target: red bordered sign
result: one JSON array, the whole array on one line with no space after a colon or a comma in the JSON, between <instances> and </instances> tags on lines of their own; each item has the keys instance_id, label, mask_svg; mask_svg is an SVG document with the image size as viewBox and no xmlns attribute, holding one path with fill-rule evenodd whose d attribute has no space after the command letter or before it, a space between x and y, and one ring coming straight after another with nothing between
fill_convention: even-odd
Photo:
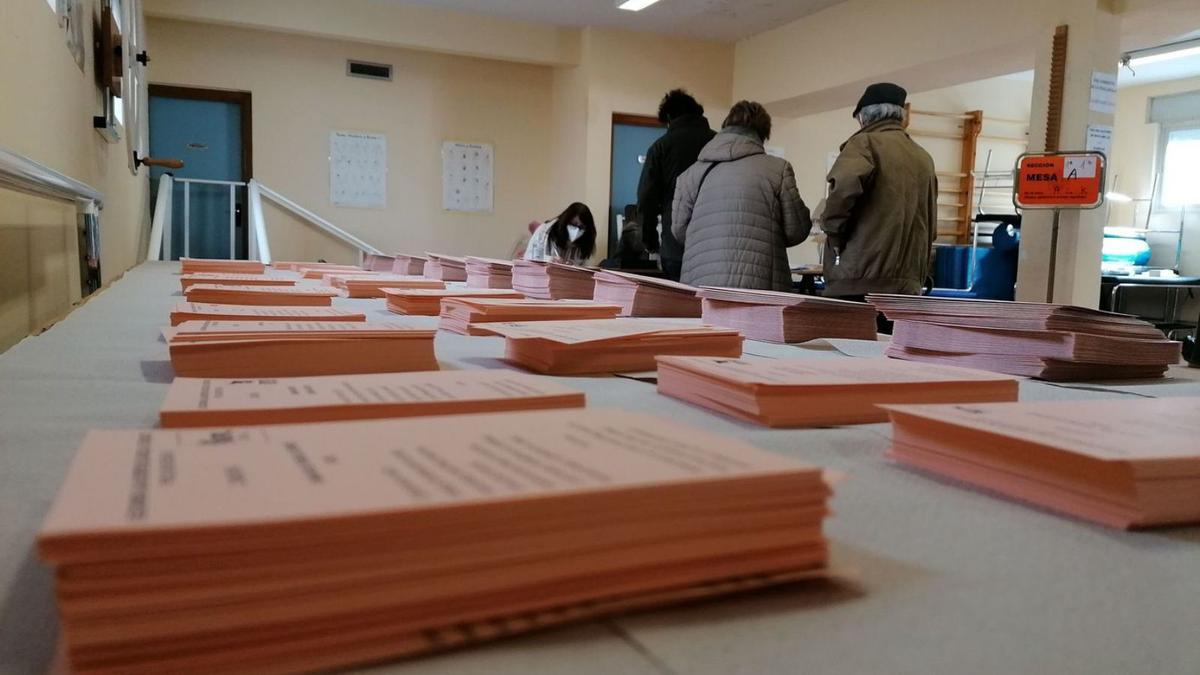
<instances>
[{"instance_id":1,"label":"red bordered sign","mask_svg":"<svg viewBox=\"0 0 1200 675\"><path fill-rule=\"evenodd\" d=\"M1023 154L1018 158L1014 183L1013 202L1019 209L1093 209L1099 207L1104 201L1106 158L1102 152L1066 152L1062 153L1041 153Z\"/></svg>"}]
</instances>

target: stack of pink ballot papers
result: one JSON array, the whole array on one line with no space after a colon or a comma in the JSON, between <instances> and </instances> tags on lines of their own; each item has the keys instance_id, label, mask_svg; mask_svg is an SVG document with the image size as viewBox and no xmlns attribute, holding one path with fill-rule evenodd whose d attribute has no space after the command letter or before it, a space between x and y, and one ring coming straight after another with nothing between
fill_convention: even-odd
<instances>
[{"instance_id":1,"label":"stack of pink ballot papers","mask_svg":"<svg viewBox=\"0 0 1200 675\"><path fill-rule=\"evenodd\" d=\"M486 324L485 328L489 333L506 337L505 359L534 372L563 375L646 371L655 369L655 357L662 355L683 355L739 357L742 351L742 336L736 331L680 322L654 321L643 319L616 318L584 321L543 321Z\"/></svg>"},{"instance_id":2,"label":"stack of pink ballot papers","mask_svg":"<svg viewBox=\"0 0 1200 675\"><path fill-rule=\"evenodd\" d=\"M618 305L604 305L587 301L478 298L453 297L442 299L439 328L457 333L471 335L493 335L485 326L490 323L559 320L583 320L615 318L620 310Z\"/></svg>"},{"instance_id":3,"label":"stack of pink ballot papers","mask_svg":"<svg viewBox=\"0 0 1200 675\"><path fill-rule=\"evenodd\" d=\"M377 323L312 321L281 322L277 321L192 321L179 324L168 344L172 366L177 375L188 377L251 378L398 372L439 369L432 342L436 331L419 329L392 322Z\"/></svg>"},{"instance_id":4,"label":"stack of pink ballot papers","mask_svg":"<svg viewBox=\"0 0 1200 675\"><path fill-rule=\"evenodd\" d=\"M344 420L584 407L584 394L558 384L552 379L504 370L454 370L407 373L392 373L261 379L224 379L174 378L160 411L161 425L166 428L181 427L262 425Z\"/></svg>"},{"instance_id":5,"label":"stack of pink ballot papers","mask_svg":"<svg viewBox=\"0 0 1200 675\"><path fill-rule=\"evenodd\" d=\"M213 273L256 274L262 274L265 270L265 266L261 261L247 260L209 259L184 257L179 259L181 264L181 273L188 274L207 272Z\"/></svg>"},{"instance_id":6,"label":"stack of pink ballot papers","mask_svg":"<svg viewBox=\"0 0 1200 675\"><path fill-rule=\"evenodd\" d=\"M340 291L328 287L306 286L229 286L210 284L194 284L184 293L187 300L194 303L282 306L331 306L333 297L340 296Z\"/></svg>"},{"instance_id":7,"label":"stack of pink ballot papers","mask_svg":"<svg viewBox=\"0 0 1200 675\"><path fill-rule=\"evenodd\" d=\"M1173 397L1169 398L947 405L888 406L893 425L891 458L931 473L1061 513L1118 528L1127 528L1200 522L1200 398Z\"/></svg>"},{"instance_id":8,"label":"stack of pink ballot papers","mask_svg":"<svg viewBox=\"0 0 1200 675\"><path fill-rule=\"evenodd\" d=\"M881 295L867 297L896 325L886 355L899 359L964 366L1057 381L1161 377L1179 358L1181 344L1167 339L1153 325L1130 316L1072 306L1039 303Z\"/></svg>"},{"instance_id":9,"label":"stack of pink ballot papers","mask_svg":"<svg viewBox=\"0 0 1200 675\"><path fill-rule=\"evenodd\" d=\"M472 288L461 287L444 289L398 289L384 288L383 292L387 300L387 309L393 313L411 315L438 316L441 310L441 303L444 299L460 297L477 298L494 298L521 299L522 295L512 290Z\"/></svg>"},{"instance_id":10,"label":"stack of pink ballot papers","mask_svg":"<svg viewBox=\"0 0 1200 675\"><path fill-rule=\"evenodd\" d=\"M447 281L467 281L466 262L464 258L432 253L427 253L428 258L423 267L422 273L425 278Z\"/></svg>"},{"instance_id":11,"label":"stack of pink ballot papers","mask_svg":"<svg viewBox=\"0 0 1200 675\"><path fill-rule=\"evenodd\" d=\"M296 286L296 279L261 274L215 273L205 272L180 275L181 290L186 293L191 286L197 284L249 286Z\"/></svg>"},{"instance_id":12,"label":"stack of pink ballot papers","mask_svg":"<svg viewBox=\"0 0 1200 675\"><path fill-rule=\"evenodd\" d=\"M172 309L170 316L171 326L177 326L186 321L325 321L362 322L366 320L365 314L360 311L331 307L250 306L197 303L181 303Z\"/></svg>"},{"instance_id":13,"label":"stack of pink ballot papers","mask_svg":"<svg viewBox=\"0 0 1200 675\"><path fill-rule=\"evenodd\" d=\"M296 270L303 278L308 279L321 280L326 274L339 273L363 273L364 271L361 267L350 265L322 264L315 266L307 263L298 266Z\"/></svg>"},{"instance_id":14,"label":"stack of pink ballot papers","mask_svg":"<svg viewBox=\"0 0 1200 675\"><path fill-rule=\"evenodd\" d=\"M391 272L395 260L394 256L383 255L379 254L368 254L364 256L362 265L363 269L372 271Z\"/></svg>"},{"instance_id":15,"label":"stack of pink ballot papers","mask_svg":"<svg viewBox=\"0 0 1200 675\"><path fill-rule=\"evenodd\" d=\"M325 672L521 632L567 621L828 574L828 545L822 530L831 491L821 470L747 444L640 413L599 409L583 414L546 411L226 429L93 431L84 440L37 536L37 554L53 568L68 667L75 673L183 674Z\"/></svg>"},{"instance_id":16,"label":"stack of pink ballot papers","mask_svg":"<svg viewBox=\"0 0 1200 675\"><path fill-rule=\"evenodd\" d=\"M734 328L741 331L749 339L780 343L796 343L821 338L833 338L871 340L877 340L876 310L868 304L785 292L715 287L702 287L698 294L703 300L703 321L709 324Z\"/></svg>"},{"instance_id":17,"label":"stack of pink ballot papers","mask_svg":"<svg viewBox=\"0 0 1200 675\"><path fill-rule=\"evenodd\" d=\"M1010 376L960 368L910 363L888 359L809 359L793 360L663 356L658 357L658 392L716 411L772 427L824 426L886 422L889 415L879 404L1017 401L1019 380Z\"/></svg>"},{"instance_id":18,"label":"stack of pink ballot papers","mask_svg":"<svg viewBox=\"0 0 1200 675\"><path fill-rule=\"evenodd\" d=\"M594 288L593 301L604 303L613 303L622 305L622 316L697 318L701 316L701 301L696 295L698 288L665 279L645 276L612 270L598 270L594 276Z\"/></svg>"},{"instance_id":19,"label":"stack of pink ballot papers","mask_svg":"<svg viewBox=\"0 0 1200 675\"><path fill-rule=\"evenodd\" d=\"M393 274L411 276L411 275L422 276L425 264L428 260L425 256L404 254L395 254L394 261L391 271Z\"/></svg>"},{"instance_id":20,"label":"stack of pink ballot papers","mask_svg":"<svg viewBox=\"0 0 1200 675\"><path fill-rule=\"evenodd\" d=\"M347 275L342 274L328 275L330 283L333 287L344 289L350 298L384 298L383 288L398 289L445 289L445 282L420 276L381 274L377 273L372 275L351 274Z\"/></svg>"},{"instance_id":21,"label":"stack of pink ballot papers","mask_svg":"<svg viewBox=\"0 0 1200 675\"><path fill-rule=\"evenodd\" d=\"M469 256L466 261L467 286L475 288L491 288L512 289L513 261Z\"/></svg>"},{"instance_id":22,"label":"stack of pink ballot papers","mask_svg":"<svg viewBox=\"0 0 1200 675\"><path fill-rule=\"evenodd\" d=\"M276 260L271 263L271 268L281 270L297 272L303 267L314 269L324 266L335 268L343 268L347 265L312 261L280 261Z\"/></svg>"},{"instance_id":23,"label":"stack of pink ballot papers","mask_svg":"<svg viewBox=\"0 0 1200 675\"><path fill-rule=\"evenodd\" d=\"M594 293L593 270L589 269L556 263L522 260L514 261L512 288L531 298L547 300L570 299L592 300Z\"/></svg>"}]
</instances>

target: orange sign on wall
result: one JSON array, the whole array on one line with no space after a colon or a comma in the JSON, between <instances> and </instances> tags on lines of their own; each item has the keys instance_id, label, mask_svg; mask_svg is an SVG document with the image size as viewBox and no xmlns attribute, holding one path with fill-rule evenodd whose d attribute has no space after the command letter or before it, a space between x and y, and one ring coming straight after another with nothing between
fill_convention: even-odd
<instances>
[{"instance_id":1,"label":"orange sign on wall","mask_svg":"<svg viewBox=\"0 0 1200 675\"><path fill-rule=\"evenodd\" d=\"M1036 209L1087 209L1099 207L1103 202L1105 155L1097 152L1075 152L1071 153L1051 153L1025 154L1018 158L1013 200L1017 208Z\"/></svg>"}]
</instances>

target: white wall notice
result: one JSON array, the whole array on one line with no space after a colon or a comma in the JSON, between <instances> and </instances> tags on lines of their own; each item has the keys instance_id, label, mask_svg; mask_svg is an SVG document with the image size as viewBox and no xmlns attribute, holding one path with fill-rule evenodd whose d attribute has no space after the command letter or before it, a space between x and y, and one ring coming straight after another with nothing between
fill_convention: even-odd
<instances>
[{"instance_id":1,"label":"white wall notice","mask_svg":"<svg viewBox=\"0 0 1200 675\"><path fill-rule=\"evenodd\" d=\"M358 132L334 131L330 133L330 201L333 205L362 208L386 208L387 178L387 143L385 135Z\"/></svg>"},{"instance_id":2,"label":"white wall notice","mask_svg":"<svg viewBox=\"0 0 1200 675\"><path fill-rule=\"evenodd\" d=\"M493 209L493 145L487 144L448 141L443 143L442 151L443 165L443 209L452 211L489 212Z\"/></svg>"},{"instance_id":3,"label":"white wall notice","mask_svg":"<svg viewBox=\"0 0 1200 675\"><path fill-rule=\"evenodd\" d=\"M1113 128L1111 125L1088 125L1086 132L1086 144L1085 151L1102 152L1106 157L1110 157L1112 144Z\"/></svg>"},{"instance_id":4,"label":"white wall notice","mask_svg":"<svg viewBox=\"0 0 1200 675\"><path fill-rule=\"evenodd\" d=\"M1093 71L1092 75L1090 101L1090 110L1106 114L1114 114L1116 109L1117 77L1116 73L1109 73L1098 71Z\"/></svg>"}]
</instances>

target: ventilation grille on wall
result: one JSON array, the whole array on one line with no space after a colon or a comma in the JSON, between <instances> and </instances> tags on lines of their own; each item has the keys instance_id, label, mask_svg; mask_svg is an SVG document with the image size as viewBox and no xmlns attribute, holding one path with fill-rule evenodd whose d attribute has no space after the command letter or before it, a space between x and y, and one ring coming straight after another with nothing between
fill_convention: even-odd
<instances>
[{"instance_id":1,"label":"ventilation grille on wall","mask_svg":"<svg viewBox=\"0 0 1200 675\"><path fill-rule=\"evenodd\" d=\"M367 62L352 60L347 60L347 75L357 77L379 80L390 81L392 78L392 65Z\"/></svg>"}]
</instances>

